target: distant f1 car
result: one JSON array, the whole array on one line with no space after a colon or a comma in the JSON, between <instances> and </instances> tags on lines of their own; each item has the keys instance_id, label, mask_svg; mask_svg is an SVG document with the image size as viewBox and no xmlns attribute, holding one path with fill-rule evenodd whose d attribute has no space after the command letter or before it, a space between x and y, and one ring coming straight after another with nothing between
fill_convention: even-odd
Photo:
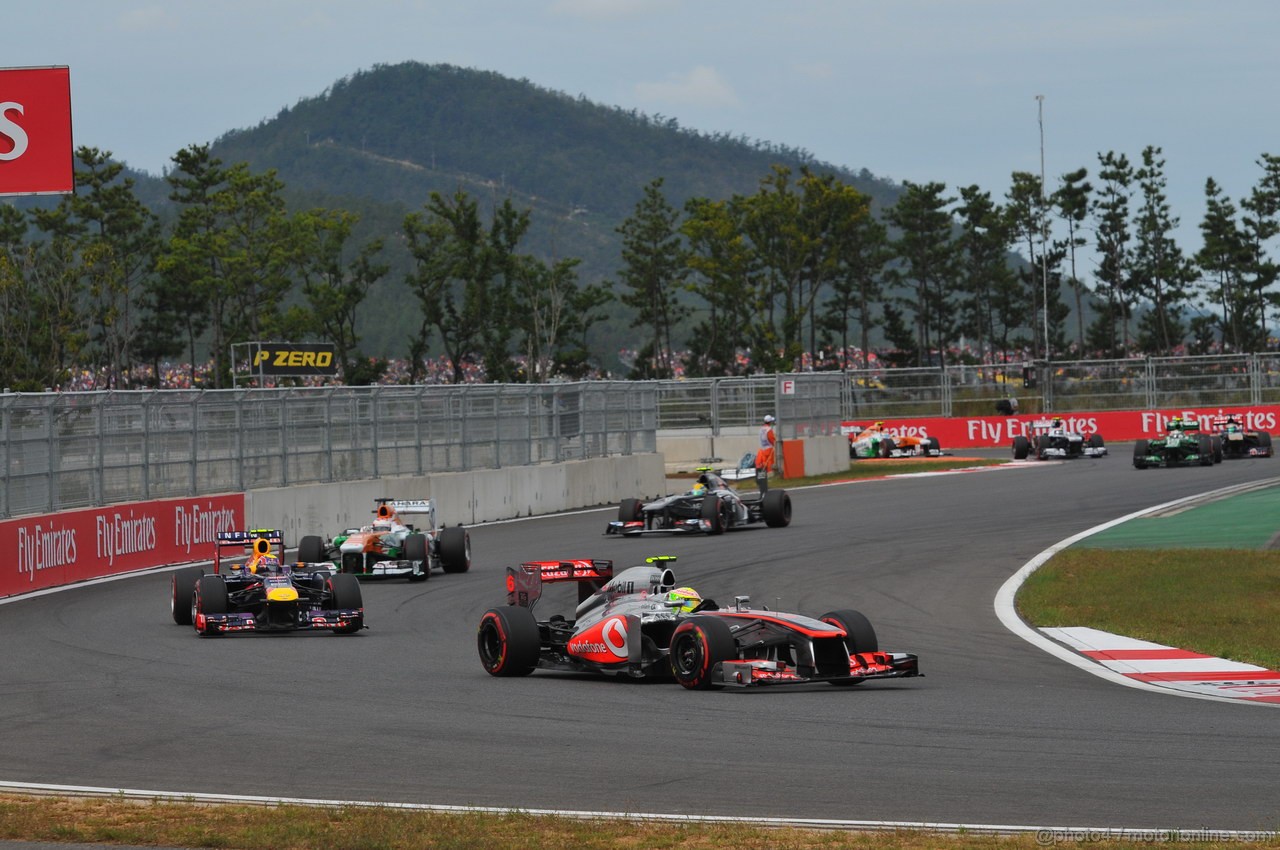
<instances>
[{"instance_id":1,"label":"distant f1 car","mask_svg":"<svg viewBox=\"0 0 1280 850\"><path fill-rule=\"evenodd\" d=\"M884 428L884 422L877 422L865 428L854 425L842 425L842 431L848 435L851 459L868 458L935 457L943 455L938 438L902 434L896 435Z\"/></svg>"},{"instance_id":2,"label":"distant f1 car","mask_svg":"<svg viewBox=\"0 0 1280 850\"><path fill-rule=\"evenodd\" d=\"M1133 464L1136 469L1145 469L1152 466L1163 467L1190 465L1209 466L1221 460L1222 450L1211 435L1200 430L1198 420L1174 417L1167 422L1164 437L1137 440L1134 445Z\"/></svg>"},{"instance_id":3,"label":"distant f1 car","mask_svg":"<svg viewBox=\"0 0 1280 850\"><path fill-rule=\"evenodd\" d=\"M834 610L817 618L750 607L748 596L736 597L732 607L724 610L705 598L687 613L682 609L689 597L675 588L675 577L665 563L675 558L658 557L614 575L612 560L532 561L507 569L507 605L490 609L480 619L476 641L483 668L493 676L524 676L539 668L678 681L684 688L751 687L819 682L852 686L867 680L920 676L916 655L879 650L875 631L865 616L854 610ZM558 615L539 621L532 610L547 583L575 582L579 601L571 619Z\"/></svg>"},{"instance_id":4,"label":"distant f1 car","mask_svg":"<svg viewBox=\"0 0 1280 850\"><path fill-rule=\"evenodd\" d=\"M624 499L619 506L618 519L609 523L604 533L632 536L655 533L695 533L718 534L762 521L769 527L785 527L790 524L792 511L790 497L784 488L741 494L735 490L717 473L703 469L690 492L668 496L648 502L638 499Z\"/></svg>"},{"instance_id":5,"label":"distant f1 car","mask_svg":"<svg viewBox=\"0 0 1280 850\"><path fill-rule=\"evenodd\" d=\"M1102 436L1095 432L1087 436L1077 431L1070 430L1059 416L1049 420L1037 420L1029 425L1029 436L1019 435L1013 440L1013 457L1020 460L1032 457L1040 460L1055 459L1069 459L1083 457L1097 458L1108 454Z\"/></svg>"},{"instance_id":6,"label":"distant f1 car","mask_svg":"<svg viewBox=\"0 0 1280 850\"><path fill-rule=\"evenodd\" d=\"M171 587L171 615L179 625L193 625L200 636L211 636L237 632L268 632L326 629L338 634L352 634L365 627L361 589L355 577L336 573L333 563L284 563L283 558L283 538L280 530L220 531L216 536L212 574L205 574L202 567L189 567L173 572ZM230 548L250 555L244 563L223 563L223 550Z\"/></svg>"},{"instance_id":7,"label":"distant f1 car","mask_svg":"<svg viewBox=\"0 0 1280 850\"><path fill-rule=\"evenodd\" d=\"M1271 433L1263 431L1246 429L1237 416L1230 414L1213 418L1211 425L1211 429L1214 436L1219 442L1222 457L1231 459L1260 457L1265 458L1274 456Z\"/></svg>"},{"instance_id":8,"label":"distant f1 car","mask_svg":"<svg viewBox=\"0 0 1280 850\"><path fill-rule=\"evenodd\" d=\"M347 530L326 543L320 536L310 535L300 538L298 554L301 561L336 560L341 572L364 577L406 577L410 581L426 581L432 569L440 569L449 573L467 572L471 563L471 548L468 530L460 526L442 527L437 525L435 507L433 500L399 500L379 497L375 502L374 519L371 524ZM424 529L406 523L402 517L415 514L427 517Z\"/></svg>"}]
</instances>

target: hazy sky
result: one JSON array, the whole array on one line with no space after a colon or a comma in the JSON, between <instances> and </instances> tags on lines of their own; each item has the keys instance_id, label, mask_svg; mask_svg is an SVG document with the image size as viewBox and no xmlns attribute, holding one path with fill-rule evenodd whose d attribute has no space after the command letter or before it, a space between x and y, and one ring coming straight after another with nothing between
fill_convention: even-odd
<instances>
[{"instance_id":1,"label":"hazy sky","mask_svg":"<svg viewBox=\"0 0 1280 850\"><path fill-rule=\"evenodd\" d=\"M410 60L488 70L601 103L678 119L688 129L728 132L808 150L820 159L899 181L941 181L952 189L974 183L1001 197L1014 170L1041 172L1037 95L1043 95L1044 158L1051 191L1058 175L1085 165L1096 173L1098 152L1115 150L1136 161L1147 144L1163 148L1170 197L1186 250L1197 249L1205 179L1212 176L1237 202L1255 184L1260 153L1280 153L1280 116L1273 98L1280 83L1280 1L1076 0L1055 3L1026 0L457 0L202 0L44 0L6 4L0 67L63 65L70 67L75 143L106 149L135 168L159 174L177 150L258 123L358 70Z\"/></svg>"}]
</instances>

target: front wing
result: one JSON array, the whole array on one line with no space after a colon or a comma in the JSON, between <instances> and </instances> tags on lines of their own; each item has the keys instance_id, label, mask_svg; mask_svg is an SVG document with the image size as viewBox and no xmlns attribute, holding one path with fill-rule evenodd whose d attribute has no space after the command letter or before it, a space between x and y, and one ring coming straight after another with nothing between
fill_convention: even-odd
<instances>
[{"instance_id":1,"label":"front wing","mask_svg":"<svg viewBox=\"0 0 1280 850\"><path fill-rule=\"evenodd\" d=\"M710 531L710 523L705 520L689 518L672 521L672 526L657 528L647 528L645 522L640 520L628 521L610 521L605 531L606 535L617 534L628 536L636 536L660 534L675 534L706 533Z\"/></svg>"},{"instance_id":2,"label":"front wing","mask_svg":"<svg viewBox=\"0 0 1280 850\"><path fill-rule=\"evenodd\" d=\"M258 620L252 612L234 612L219 614L196 614L195 629L201 633L229 633L253 631L269 632L273 631L326 630L348 627L354 624L363 622L363 609L311 609L297 622L284 626Z\"/></svg>"},{"instance_id":3,"label":"front wing","mask_svg":"<svg viewBox=\"0 0 1280 850\"><path fill-rule=\"evenodd\" d=\"M731 687L754 687L822 682L853 684L868 679L900 678L921 676L916 655L905 653L876 651L856 654L851 657L850 672L846 675L803 675L793 666L777 661L750 659L731 660L719 662L716 683Z\"/></svg>"}]
</instances>

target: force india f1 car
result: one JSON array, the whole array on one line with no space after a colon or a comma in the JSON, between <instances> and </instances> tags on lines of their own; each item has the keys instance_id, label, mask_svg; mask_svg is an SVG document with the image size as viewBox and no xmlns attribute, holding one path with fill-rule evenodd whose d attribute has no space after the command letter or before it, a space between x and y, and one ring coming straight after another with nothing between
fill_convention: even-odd
<instances>
[{"instance_id":1,"label":"force india f1 car","mask_svg":"<svg viewBox=\"0 0 1280 850\"><path fill-rule=\"evenodd\" d=\"M1069 459L1083 457L1095 458L1104 456L1108 453L1102 436L1096 432L1087 436L1069 429L1060 417L1055 417L1051 420L1040 420L1030 423L1029 436L1019 435L1013 441L1013 455L1015 459L1024 460L1030 456L1040 460L1055 459Z\"/></svg>"},{"instance_id":2,"label":"force india f1 car","mask_svg":"<svg viewBox=\"0 0 1280 850\"><path fill-rule=\"evenodd\" d=\"M208 636L245 631L268 632L326 629L338 634L353 634L364 627L361 589L355 577L336 573L332 563L284 563L282 533L278 530L254 530L217 533L212 574L205 574L202 567L190 567L176 571L172 577L171 610L173 620L180 625L194 625L197 635ZM223 564L223 549L236 548L237 554L250 553L246 562Z\"/></svg>"},{"instance_id":3,"label":"force india f1 car","mask_svg":"<svg viewBox=\"0 0 1280 850\"><path fill-rule=\"evenodd\" d=\"M877 422L866 428L848 425L842 426L842 430L848 435L851 459L871 458L932 457L941 456L942 452L937 438L908 435L896 435L885 429L883 422Z\"/></svg>"},{"instance_id":4,"label":"force india f1 car","mask_svg":"<svg viewBox=\"0 0 1280 850\"><path fill-rule=\"evenodd\" d=\"M327 543L315 535L304 536L300 541L298 554L301 561L335 560L340 571L363 577L407 577L409 581L426 581L432 569L441 569L448 573L468 572L471 562L469 531L459 526L440 528L437 523L433 500L399 500L380 498L375 500L374 521L369 525L348 529ZM427 517L426 527L420 530L401 518L413 514Z\"/></svg>"},{"instance_id":5,"label":"force india f1 car","mask_svg":"<svg viewBox=\"0 0 1280 850\"><path fill-rule=\"evenodd\" d=\"M1215 437L1201 431L1197 420L1174 417L1167 423L1165 437L1137 440L1134 445L1133 466L1138 469L1144 469L1150 466L1178 466L1189 465L1210 466L1222 459L1222 447Z\"/></svg>"},{"instance_id":6,"label":"force india f1 car","mask_svg":"<svg viewBox=\"0 0 1280 850\"><path fill-rule=\"evenodd\" d=\"M482 666L493 676L524 676L539 668L671 680L691 689L827 682L836 685L856 685L868 679L919 676L915 655L879 650L874 629L863 615L853 610L832 611L819 618L752 608L746 596L736 597L732 608L722 610L705 598L688 613L679 608L687 599L669 600L676 578L663 563L674 558L660 557L613 575L612 560L580 560L529 562L507 569L508 606L489 609L480 620L477 641ZM558 615L542 622L531 610L540 597L544 583L577 582L579 600L572 620Z\"/></svg>"},{"instance_id":7,"label":"force india f1 car","mask_svg":"<svg viewBox=\"0 0 1280 850\"><path fill-rule=\"evenodd\" d=\"M770 527L787 527L791 520L791 500L785 489L777 489L739 495L718 473L704 469L690 492L667 496L647 503L639 499L626 499L621 502L617 520L609 523L604 533L632 536L654 533L704 533L713 535L762 521Z\"/></svg>"}]
</instances>

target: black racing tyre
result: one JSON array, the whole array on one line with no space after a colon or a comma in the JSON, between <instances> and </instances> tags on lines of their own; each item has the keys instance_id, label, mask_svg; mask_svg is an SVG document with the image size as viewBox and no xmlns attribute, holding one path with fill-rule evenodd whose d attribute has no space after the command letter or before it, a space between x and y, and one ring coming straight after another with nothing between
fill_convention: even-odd
<instances>
[{"instance_id":1,"label":"black racing tyre","mask_svg":"<svg viewBox=\"0 0 1280 850\"><path fill-rule=\"evenodd\" d=\"M221 633L208 628L202 630L199 625L201 615L229 613L229 602L225 578L219 575L212 574L199 576L192 599L192 619L197 628L197 632L203 636L217 635Z\"/></svg>"},{"instance_id":2,"label":"black racing tyre","mask_svg":"<svg viewBox=\"0 0 1280 850\"><path fill-rule=\"evenodd\" d=\"M1198 440L1198 449L1199 459L1198 461L1200 466L1213 466L1213 442L1210 436L1206 434L1200 434Z\"/></svg>"},{"instance_id":3,"label":"black racing tyre","mask_svg":"<svg viewBox=\"0 0 1280 850\"><path fill-rule=\"evenodd\" d=\"M1144 439L1136 440L1134 445L1133 462L1134 467L1138 469L1143 469L1147 468L1147 464L1146 457L1148 453L1148 441Z\"/></svg>"},{"instance_id":4,"label":"black racing tyre","mask_svg":"<svg viewBox=\"0 0 1280 850\"><path fill-rule=\"evenodd\" d=\"M1223 441L1220 435L1214 435L1212 438L1212 450L1213 462L1217 464L1222 462L1224 456Z\"/></svg>"},{"instance_id":5,"label":"black racing tyre","mask_svg":"<svg viewBox=\"0 0 1280 850\"><path fill-rule=\"evenodd\" d=\"M299 543L297 555L298 561L304 563L316 563L326 561L324 540L319 535L308 535L302 537Z\"/></svg>"},{"instance_id":6,"label":"black racing tyre","mask_svg":"<svg viewBox=\"0 0 1280 850\"><path fill-rule=\"evenodd\" d=\"M618 514L618 520L624 522L638 521L643 519L643 503L640 499L628 498L621 501Z\"/></svg>"},{"instance_id":7,"label":"black racing tyre","mask_svg":"<svg viewBox=\"0 0 1280 850\"><path fill-rule=\"evenodd\" d=\"M1274 450L1272 446L1272 435L1267 432L1258 432L1259 447L1265 451L1265 456L1270 457L1274 456Z\"/></svg>"},{"instance_id":8,"label":"black racing tyre","mask_svg":"<svg viewBox=\"0 0 1280 850\"><path fill-rule=\"evenodd\" d=\"M1088 436L1088 446L1091 448L1100 448L1104 447L1104 441L1101 435L1097 433L1094 433Z\"/></svg>"},{"instance_id":9,"label":"black racing tyre","mask_svg":"<svg viewBox=\"0 0 1280 850\"><path fill-rule=\"evenodd\" d=\"M767 526L777 528L790 526L792 514L791 501L789 495L785 489L768 490L764 495L761 506L761 514Z\"/></svg>"},{"instance_id":10,"label":"black racing tyre","mask_svg":"<svg viewBox=\"0 0 1280 850\"><path fill-rule=\"evenodd\" d=\"M203 574L203 569L199 567L187 567L177 570L172 574L171 589L171 615L174 622L180 625L193 625L193 597L198 580Z\"/></svg>"},{"instance_id":11,"label":"black racing tyre","mask_svg":"<svg viewBox=\"0 0 1280 850\"><path fill-rule=\"evenodd\" d=\"M520 606L506 606L490 609L482 616L477 633L477 646L482 665L489 674L498 677L511 677L528 675L536 668L541 654L541 642L538 624L530 609Z\"/></svg>"},{"instance_id":12,"label":"black racing tyre","mask_svg":"<svg viewBox=\"0 0 1280 850\"><path fill-rule=\"evenodd\" d=\"M896 445L891 438L885 437L880 440L878 448L879 456L886 459L892 457L892 453L896 449Z\"/></svg>"},{"instance_id":13,"label":"black racing tyre","mask_svg":"<svg viewBox=\"0 0 1280 850\"><path fill-rule=\"evenodd\" d=\"M460 573L467 572L471 565L471 546L468 531L459 525L442 529L439 534L438 543L441 563L445 573Z\"/></svg>"},{"instance_id":14,"label":"black racing tyre","mask_svg":"<svg viewBox=\"0 0 1280 850\"><path fill-rule=\"evenodd\" d=\"M401 554L404 560L420 562L420 572L408 574L409 581L414 582L427 581L430 575L431 565L428 556L427 540L424 534L409 534L404 539Z\"/></svg>"},{"instance_id":15,"label":"black racing tyre","mask_svg":"<svg viewBox=\"0 0 1280 850\"><path fill-rule=\"evenodd\" d=\"M1018 460L1024 460L1029 456L1030 450L1030 443L1026 436L1019 435L1014 438L1013 447L1013 457Z\"/></svg>"},{"instance_id":16,"label":"black racing tyre","mask_svg":"<svg viewBox=\"0 0 1280 850\"><path fill-rule=\"evenodd\" d=\"M941 454L940 443L937 437L929 437L923 444L925 448L925 456L940 456Z\"/></svg>"},{"instance_id":17,"label":"black racing tyre","mask_svg":"<svg viewBox=\"0 0 1280 850\"><path fill-rule=\"evenodd\" d=\"M700 518L710 524L707 533L714 535L722 534L725 529L724 518L719 497L713 494L708 494L703 497L700 507Z\"/></svg>"},{"instance_id":18,"label":"black racing tyre","mask_svg":"<svg viewBox=\"0 0 1280 850\"><path fill-rule=\"evenodd\" d=\"M736 658L737 650L729 625L721 617L689 617L678 624L671 638L669 657L673 677L684 687L690 689L707 689L720 686L712 679L716 663Z\"/></svg>"},{"instance_id":19,"label":"black racing tyre","mask_svg":"<svg viewBox=\"0 0 1280 850\"><path fill-rule=\"evenodd\" d=\"M859 653L878 651L878 640L872 624L861 612L851 609L843 609L822 614L820 620L837 626L845 631L844 643L851 657ZM833 682L832 684L844 686L860 684L864 679L859 678Z\"/></svg>"},{"instance_id":20,"label":"black racing tyre","mask_svg":"<svg viewBox=\"0 0 1280 850\"><path fill-rule=\"evenodd\" d=\"M332 610L363 609L362 593L360 583L355 576L347 574L334 574L329 580L330 598L326 607ZM334 629L334 634L352 634L360 631L363 626L363 615L347 625Z\"/></svg>"}]
</instances>

